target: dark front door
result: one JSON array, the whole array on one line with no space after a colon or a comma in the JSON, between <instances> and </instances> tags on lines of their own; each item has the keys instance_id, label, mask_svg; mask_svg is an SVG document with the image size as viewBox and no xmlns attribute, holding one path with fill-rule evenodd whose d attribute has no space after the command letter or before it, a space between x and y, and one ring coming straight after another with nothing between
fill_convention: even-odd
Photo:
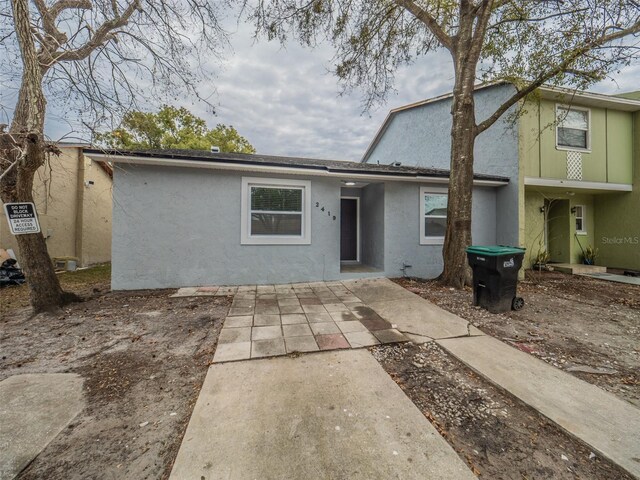
<instances>
[{"instance_id":1,"label":"dark front door","mask_svg":"<svg viewBox=\"0 0 640 480\"><path fill-rule=\"evenodd\" d=\"M357 229L357 199L347 199L343 198L341 201L341 250L340 257L341 261L357 261L358 232Z\"/></svg>"}]
</instances>

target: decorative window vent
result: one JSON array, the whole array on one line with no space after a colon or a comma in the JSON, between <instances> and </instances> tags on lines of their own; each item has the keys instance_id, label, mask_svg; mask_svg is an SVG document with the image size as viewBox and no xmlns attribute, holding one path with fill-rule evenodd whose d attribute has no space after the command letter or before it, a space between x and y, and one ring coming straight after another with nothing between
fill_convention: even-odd
<instances>
[{"instance_id":1,"label":"decorative window vent","mask_svg":"<svg viewBox=\"0 0 640 480\"><path fill-rule=\"evenodd\" d=\"M567 151L567 179L574 180L582 180L582 153L578 151Z\"/></svg>"}]
</instances>

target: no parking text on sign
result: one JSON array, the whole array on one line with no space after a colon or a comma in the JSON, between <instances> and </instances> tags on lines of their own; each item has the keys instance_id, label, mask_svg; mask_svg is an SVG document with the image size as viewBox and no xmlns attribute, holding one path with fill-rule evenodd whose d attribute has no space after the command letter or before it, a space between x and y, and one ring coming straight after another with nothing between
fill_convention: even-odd
<instances>
[{"instance_id":1,"label":"no parking text on sign","mask_svg":"<svg viewBox=\"0 0 640 480\"><path fill-rule=\"evenodd\" d=\"M4 208L11 231L13 235L40 233L40 228L34 204L30 202L26 202L24 203L8 203L4 204Z\"/></svg>"}]
</instances>

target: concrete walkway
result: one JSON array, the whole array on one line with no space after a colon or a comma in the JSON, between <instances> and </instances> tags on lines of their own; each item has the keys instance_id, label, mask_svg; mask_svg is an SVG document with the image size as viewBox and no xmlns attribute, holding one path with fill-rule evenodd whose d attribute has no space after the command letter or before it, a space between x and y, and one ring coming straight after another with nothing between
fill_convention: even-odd
<instances>
[{"instance_id":1,"label":"concrete walkway","mask_svg":"<svg viewBox=\"0 0 640 480\"><path fill-rule=\"evenodd\" d=\"M172 478L248 478L475 478L455 453L366 350L343 350L303 355L297 358L280 358L217 364L210 368L172 472ZM640 479L640 410L611 394L486 335L463 319L440 308L387 279L363 279L340 282L344 287L378 315L415 342L434 341L484 377L534 408L581 441Z\"/></svg>"},{"instance_id":2,"label":"concrete walkway","mask_svg":"<svg viewBox=\"0 0 640 480\"><path fill-rule=\"evenodd\" d=\"M0 382L0 480L10 480L19 474L73 419L85 406L82 389L83 381L80 376L73 374L24 374L10 377Z\"/></svg>"},{"instance_id":3,"label":"concrete walkway","mask_svg":"<svg viewBox=\"0 0 640 480\"><path fill-rule=\"evenodd\" d=\"M414 294L387 279L365 280L343 282L350 290L365 302L378 314L414 340L428 341L432 339L475 371L537 410L572 435L582 440L603 456L609 459L640 479L640 410L610 393L551 366L532 356L509 346L492 337L487 336L463 319L444 310Z\"/></svg>"},{"instance_id":4,"label":"concrete walkway","mask_svg":"<svg viewBox=\"0 0 640 480\"><path fill-rule=\"evenodd\" d=\"M283 357L212 365L207 375L171 474L171 479L368 479L432 479L471 480L476 478L453 450L369 353L365 350L343 350L303 355L297 358Z\"/></svg>"}]
</instances>

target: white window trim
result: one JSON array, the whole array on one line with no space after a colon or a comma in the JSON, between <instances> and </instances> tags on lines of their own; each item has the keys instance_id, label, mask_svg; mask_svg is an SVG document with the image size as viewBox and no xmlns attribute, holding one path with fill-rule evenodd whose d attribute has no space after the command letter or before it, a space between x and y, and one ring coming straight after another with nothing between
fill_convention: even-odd
<instances>
[{"instance_id":1,"label":"white window trim","mask_svg":"<svg viewBox=\"0 0 640 480\"><path fill-rule=\"evenodd\" d=\"M444 236L426 236L425 231L425 205L424 198L425 194L448 194L448 188L444 187L420 187L420 241L420 245L444 245Z\"/></svg>"},{"instance_id":2,"label":"white window trim","mask_svg":"<svg viewBox=\"0 0 640 480\"><path fill-rule=\"evenodd\" d=\"M591 119L591 108L580 107L564 104L556 104L555 109L555 144L557 150L568 151L576 151L590 153L591 151L591 132L592 128ZM565 146L558 144L558 130L560 127L560 123L558 120L558 109L561 108L578 111L583 111L587 112L587 148Z\"/></svg>"},{"instance_id":3,"label":"white window trim","mask_svg":"<svg viewBox=\"0 0 640 480\"><path fill-rule=\"evenodd\" d=\"M262 178L254 177L242 177L241 200L241 245L307 245L311 244L311 181L305 180L270 178L266 177ZM303 188L302 203L302 236L297 236L273 235L269 236L261 235L251 236L250 194L250 190L252 186L267 187L284 187Z\"/></svg>"},{"instance_id":4,"label":"white window trim","mask_svg":"<svg viewBox=\"0 0 640 480\"><path fill-rule=\"evenodd\" d=\"M577 209L576 208L576 213L575 217L574 222L575 225L575 220L577 220L577 218L581 218L582 220L582 229L580 230L579 231L576 227L576 234L579 235L588 235L588 233L586 227L586 206L584 205L573 205L576 207L580 207L582 212L582 216L578 217L577 213Z\"/></svg>"}]
</instances>

